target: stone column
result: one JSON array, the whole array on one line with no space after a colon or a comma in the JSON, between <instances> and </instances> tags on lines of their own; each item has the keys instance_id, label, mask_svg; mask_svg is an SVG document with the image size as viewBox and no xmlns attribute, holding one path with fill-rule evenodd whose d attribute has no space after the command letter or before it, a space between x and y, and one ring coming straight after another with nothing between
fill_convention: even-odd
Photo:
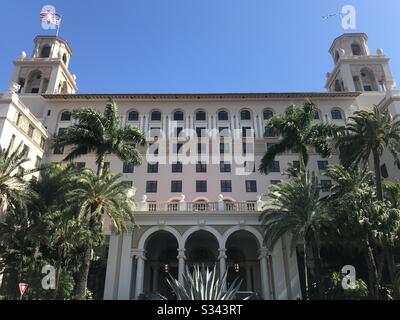
<instances>
[{"instance_id":1,"label":"stone column","mask_svg":"<svg viewBox=\"0 0 400 320\"><path fill-rule=\"evenodd\" d=\"M259 129L259 136L261 140L264 136L264 128L265 126L264 122L263 117L259 117L258 119Z\"/></svg>"},{"instance_id":2,"label":"stone column","mask_svg":"<svg viewBox=\"0 0 400 320\"><path fill-rule=\"evenodd\" d=\"M136 274L135 294L135 298L136 300L143 291L144 279L144 271L146 256L145 258L145 253L146 253L144 249L138 249L133 251L133 257L134 255L137 261Z\"/></svg>"},{"instance_id":3,"label":"stone column","mask_svg":"<svg viewBox=\"0 0 400 320\"><path fill-rule=\"evenodd\" d=\"M259 137L257 122L257 121L259 117L258 115L257 115L253 117L253 121L254 137L256 139L260 138Z\"/></svg>"},{"instance_id":4,"label":"stone column","mask_svg":"<svg viewBox=\"0 0 400 320\"><path fill-rule=\"evenodd\" d=\"M185 248L178 248L178 257L177 255L178 263L178 280L182 285L183 283L183 276L185 269L185 262L186 258L185 253Z\"/></svg>"},{"instance_id":5,"label":"stone column","mask_svg":"<svg viewBox=\"0 0 400 320\"><path fill-rule=\"evenodd\" d=\"M226 251L227 251L226 248L219 248L219 257L218 257L220 265L220 280L223 281L226 270L226 258L227 260ZM225 291L227 290L227 286L226 279L225 280L223 283L223 290Z\"/></svg>"},{"instance_id":6,"label":"stone column","mask_svg":"<svg viewBox=\"0 0 400 320\"><path fill-rule=\"evenodd\" d=\"M109 247L107 261L106 277L105 282L104 294L103 296L104 300L114 300L114 290L116 283L117 258L118 256L118 244L119 236L114 234L113 233L110 237Z\"/></svg>"},{"instance_id":7,"label":"stone column","mask_svg":"<svg viewBox=\"0 0 400 320\"><path fill-rule=\"evenodd\" d=\"M264 247L259 250L259 256L258 258L260 262L260 269L261 279L262 291L264 299L266 300L270 299L269 285L268 280L268 264L267 262L268 252L267 248Z\"/></svg>"},{"instance_id":8,"label":"stone column","mask_svg":"<svg viewBox=\"0 0 400 320\"><path fill-rule=\"evenodd\" d=\"M131 250L132 242L132 228L129 231L122 235L122 247L120 267L119 279L117 299L120 300L130 300L130 289L132 269L132 254Z\"/></svg>"}]
</instances>

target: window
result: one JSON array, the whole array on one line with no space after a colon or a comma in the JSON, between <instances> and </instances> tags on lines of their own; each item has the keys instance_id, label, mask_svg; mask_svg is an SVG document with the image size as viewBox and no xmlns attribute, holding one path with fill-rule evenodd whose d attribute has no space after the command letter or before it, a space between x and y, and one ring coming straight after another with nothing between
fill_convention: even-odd
<instances>
[{"instance_id":1,"label":"window","mask_svg":"<svg viewBox=\"0 0 400 320\"><path fill-rule=\"evenodd\" d=\"M157 111L153 111L151 114L151 120L154 121L161 121L161 112Z\"/></svg>"},{"instance_id":2,"label":"window","mask_svg":"<svg viewBox=\"0 0 400 320\"><path fill-rule=\"evenodd\" d=\"M251 133L252 129L251 127L242 127L242 136L243 138L247 137L251 137Z\"/></svg>"},{"instance_id":3,"label":"window","mask_svg":"<svg viewBox=\"0 0 400 320\"><path fill-rule=\"evenodd\" d=\"M351 45L352 53L353 55L358 56L362 55L361 47L358 43L354 43Z\"/></svg>"},{"instance_id":4,"label":"window","mask_svg":"<svg viewBox=\"0 0 400 320\"><path fill-rule=\"evenodd\" d=\"M156 193L157 191L157 181L147 181L146 184L146 192L149 193Z\"/></svg>"},{"instance_id":5,"label":"window","mask_svg":"<svg viewBox=\"0 0 400 320\"><path fill-rule=\"evenodd\" d=\"M271 110L264 110L263 113L263 118L264 120L268 120L273 117L273 111Z\"/></svg>"},{"instance_id":6,"label":"window","mask_svg":"<svg viewBox=\"0 0 400 320\"><path fill-rule=\"evenodd\" d=\"M172 166L172 172L175 173L181 173L183 170L183 166L181 162L176 162L178 163L173 163Z\"/></svg>"},{"instance_id":7,"label":"window","mask_svg":"<svg viewBox=\"0 0 400 320\"><path fill-rule=\"evenodd\" d=\"M227 121L229 116L228 117L228 112L226 111L219 111L218 114L218 120L223 121Z\"/></svg>"},{"instance_id":8,"label":"window","mask_svg":"<svg viewBox=\"0 0 400 320\"><path fill-rule=\"evenodd\" d=\"M330 191L332 184L331 180L321 180L320 183L321 187L321 191L324 192L330 192Z\"/></svg>"},{"instance_id":9,"label":"window","mask_svg":"<svg viewBox=\"0 0 400 320\"><path fill-rule=\"evenodd\" d=\"M274 144L275 143L267 143L266 146L267 151L271 150L270 149Z\"/></svg>"},{"instance_id":10,"label":"window","mask_svg":"<svg viewBox=\"0 0 400 320\"><path fill-rule=\"evenodd\" d=\"M329 163L327 162L329 161L323 160L319 160L321 161L317 161L318 167L319 170L322 171L327 169Z\"/></svg>"},{"instance_id":11,"label":"window","mask_svg":"<svg viewBox=\"0 0 400 320\"><path fill-rule=\"evenodd\" d=\"M18 113L16 121L16 125L19 126L21 119L22 115L19 113Z\"/></svg>"},{"instance_id":12,"label":"window","mask_svg":"<svg viewBox=\"0 0 400 320\"><path fill-rule=\"evenodd\" d=\"M331 116L333 120L339 120L343 118L342 116L342 112L341 111L337 109L333 109L331 112Z\"/></svg>"},{"instance_id":13,"label":"window","mask_svg":"<svg viewBox=\"0 0 400 320\"><path fill-rule=\"evenodd\" d=\"M251 120L251 115L250 111L246 110L242 110L240 114L241 120Z\"/></svg>"},{"instance_id":14,"label":"window","mask_svg":"<svg viewBox=\"0 0 400 320\"><path fill-rule=\"evenodd\" d=\"M219 127L219 136L222 137L229 137L230 133L229 127Z\"/></svg>"},{"instance_id":15,"label":"window","mask_svg":"<svg viewBox=\"0 0 400 320\"><path fill-rule=\"evenodd\" d=\"M76 162L76 164L75 164L77 169L79 170L83 170L85 168L86 164L85 162Z\"/></svg>"},{"instance_id":16,"label":"window","mask_svg":"<svg viewBox=\"0 0 400 320\"><path fill-rule=\"evenodd\" d=\"M159 153L159 144L157 143L151 143L153 144L149 144L149 148L148 150L149 154L156 155L160 154Z\"/></svg>"},{"instance_id":17,"label":"window","mask_svg":"<svg viewBox=\"0 0 400 320\"><path fill-rule=\"evenodd\" d=\"M123 165L123 173L133 173L134 171L134 167L133 163L128 162L124 162Z\"/></svg>"},{"instance_id":18,"label":"window","mask_svg":"<svg viewBox=\"0 0 400 320\"><path fill-rule=\"evenodd\" d=\"M196 133L197 137L205 137L205 134L206 128L202 127L197 127L196 129Z\"/></svg>"},{"instance_id":19,"label":"window","mask_svg":"<svg viewBox=\"0 0 400 320\"><path fill-rule=\"evenodd\" d=\"M207 192L207 181L205 180L197 180L196 183L196 192Z\"/></svg>"},{"instance_id":20,"label":"window","mask_svg":"<svg viewBox=\"0 0 400 320\"><path fill-rule=\"evenodd\" d=\"M197 153L200 154L204 154L206 151L206 144L202 143L198 143L197 146Z\"/></svg>"},{"instance_id":21,"label":"window","mask_svg":"<svg viewBox=\"0 0 400 320\"><path fill-rule=\"evenodd\" d=\"M274 129L268 126L267 125L264 129L264 137L266 138L271 137L275 137L276 135Z\"/></svg>"},{"instance_id":22,"label":"window","mask_svg":"<svg viewBox=\"0 0 400 320\"><path fill-rule=\"evenodd\" d=\"M34 127L33 126L29 124L28 131L28 133L27 133L30 138L34 137L33 136L34 131Z\"/></svg>"},{"instance_id":23,"label":"window","mask_svg":"<svg viewBox=\"0 0 400 320\"><path fill-rule=\"evenodd\" d=\"M280 181L282 180L271 180L270 183L272 185L276 185L282 182Z\"/></svg>"},{"instance_id":24,"label":"window","mask_svg":"<svg viewBox=\"0 0 400 320\"><path fill-rule=\"evenodd\" d=\"M231 165L230 163L226 163L221 161L220 164L220 172L223 173L230 173L231 171Z\"/></svg>"},{"instance_id":25,"label":"window","mask_svg":"<svg viewBox=\"0 0 400 320\"><path fill-rule=\"evenodd\" d=\"M254 151L254 145L251 143L242 143L242 150L243 154L245 154L250 153Z\"/></svg>"},{"instance_id":26,"label":"window","mask_svg":"<svg viewBox=\"0 0 400 320\"><path fill-rule=\"evenodd\" d=\"M196 172L199 173L203 173L207 172L207 167L206 163L198 162L196 164Z\"/></svg>"},{"instance_id":27,"label":"window","mask_svg":"<svg viewBox=\"0 0 400 320\"><path fill-rule=\"evenodd\" d=\"M104 162L104 172L105 172L110 170L110 162Z\"/></svg>"},{"instance_id":28,"label":"window","mask_svg":"<svg viewBox=\"0 0 400 320\"><path fill-rule=\"evenodd\" d=\"M41 157L37 156L36 158L35 167L38 168L40 167L42 159Z\"/></svg>"},{"instance_id":29,"label":"window","mask_svg":"<svg viewBox=\"0 0 400 320\"><path fill-rule=\"evenodd\" d=\"M148 163L148 165L147 172L150 173L158 173L158 162L154 163Z\"/></svg>"},{"instance_id":30,"label":"window","mask_svg":"<svg viewBox=\"0 0 400 320\"><path fill-rule=\"evenodd\" d=\"M220 182L221 192L232 192L232 181L230 180L221 180Z\"/></svg>"},{"instance_id":31,"label":"window","mask_svg":"<svg viewBox=\"0 0 400 320\"><path fill-rule=\"evenodd\" d=\"M159 127L151 127L150 130L150 137L152 137L156 139L161 135L161 132Z\"/></svg>"},{"instance_id":32,"label":"window","mask_svg":"<svg viewBox=\"0 0 400 320\"><path fill-rule=\"evenodd\" d=\"M15 143L16 136L13 134L10 140L10 145L9 143L10 149L12 149Z\"/></svg>"},{"instance_id":33,"label":"window","mask_svg":"<svg viewBox=\"0 0 400 320\"><path fill-rule=\"evenodd\" d=\"M280 172L280 165L279 161L273 161L271 165L270 170L272 172Z\"/></svg>"},{"instance_id":34,"label":"window","mask_svg":"<svg viewBox=\"0 0 400 320\"><path fill-rule=\"evenodd\" d=\"M71 119L71 112L69 111L66 111L62 112L61 116L60 121L70 121Z\"/></svg>"},{"instance_id":35,"label":"window","mask_svg":"<svg viewBox=\"0 0 400 320\"><path fill-rule=\"evenodd\" d=\"M50 116L51 114L51 110L48 110L47 112L47 116Z\"/></svg>"},{"instance_id":36,"label":"window","mask_svg":"<svg viewBox=\"0 0 400 320\"><path fill-rule=\"evenodd\" d=\"M58 146L54 147L54 149L53 154L56 155L62 155L64 151L64 147L61 147Z\"/></svg>"},{"instance_id":37,"label":"window","mask_svg":"<svg viewBox=\"0 0 400 320\"><path fill-rule=\"evenodd\" d=\"M130 111L128 114L128 121L138 121L139 119L139 113L136 111Z\"/></svg>"},{"instance_id":38,"label":"window","mask_svg":"<svg viewBox=\"0 0 400 320\"><path fill-rule=\"evenodd\" d=\"M177 121L183 121L183 118L184 116L182 111L175 111L173 117L174 120Z\"/></svg>"},{"instance_id":39,"label":"window","mask_svg":"<svg viewBox=\"0 0 400 320\"><path fill-rule=\"evenodd\" d=\"M183 127L176 127L175 136L178 137L179 137L182 131L183 131Z\"/></svg>"},{"instance_id":40,"label":"window","mask_svg":"<svg viewBox=\"0 0 400 320\"><path fill-rule=\"evenodd\" d=\"M229 144L225 143L220 143L220 152L221 154L228 153L229 151Z\"/></svg>"},{"instance_id":41,"label":"window","mask_svg":"<svg viewBox=\"0 0 400 320\"><path fill-rule=\"evenodd\" d=\"M315 110L314 113L314 120L319 120L320 119L320 115L319 110Z\"/></svg>"},{"instance_id":42,"label":"window","mask_svg":"<svg viewBox=\"0 0 400 320\"><path fill-rule=\"evenodd\" d=\"M300 162L298 160L294 160L292 163L294 168L299 169L300 167Z\"/></svg>"},{"instance_id":43,"label":"window","mask_svg":"<svg viewBox=\"0 0 400 320\"><path fill-rule=\"evenodd\" d=\"M176 192L182 192L182 181L171 181L171 192L175 193Z\"/></svg>"},{"instance_id":44,"label":"window","mask_svg":"<svg viewBox=\"0 0 400 320\"><path fill-rule=\"evenodd\" d=\"M257 192L257 182L254 180L247 180L245 181L246 185L246 192Z\"/></svg>"},{"instance_id":45,"label":"window","mask_svg":"<svg viewBox=\"0 0 400 320\"><path fill-rule=\"evenodd\" d=\"M205 121L206 119L206 115L205 111L197 111L196 114L196 120L199 121Z\"/></svg>"},{"instance_id":46,"label":"window","mask_svg":"<svg viewBox=\"0 0 400 320\"><path fill-rule=\"evenodd\" d=\"M182 146L183 148L183 144L181 143L176 143L178 144L174 144L173 147L173 151L175 154L179 154L182 153L183 149Z\"/></svg>"},{"instance_id":47,"label":"window","mask_svg":"<svg viewBox=\"0 0 400 320\"><path fill-rule=\"evenodd\" d=\"M50 55L51 47L48 45L46 45L42 47L41 52L41 58L48 58Z\"/></svg>"}]
</instances>

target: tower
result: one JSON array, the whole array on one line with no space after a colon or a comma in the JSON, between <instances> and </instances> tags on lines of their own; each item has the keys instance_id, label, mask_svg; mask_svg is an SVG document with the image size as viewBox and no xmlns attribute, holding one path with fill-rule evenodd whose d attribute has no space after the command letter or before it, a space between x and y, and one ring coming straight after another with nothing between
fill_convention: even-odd
<instances>
[{"instance_id":1,"label":"tower","mask_svg":"<svg viewBox=\"0 0 400 320\"><path fill-rule=\"evenodd\" d=\"M70 47L66 41L56 36L37 36L34 40L34 49L30 58L26 58L26 53L23 51L14 63L14 68L11 81L20 85L19 94L72 94L77 91L76 80L76 76L70 73L68 68L72 52Z\"/></svg>"},{"instance_id":2,"label":"tower","mask_svg":"<svg viewBox=\"0 0 400 320\"><path fill-rule=\"evenodd\" d=\"M348 33L342 35L335 39L329 50L334 62L334 67L333 71L327 74L327 79L325 87L331 92L350 91L348 92L358 91L363 92L374 91L383 92L395 89L396 85L392 76L389 65L389 59L383 53L383 49L377 49L376 55L372 55L368 46L368 38L366 34L362 33Z\"/></svg>"}]
</instances>

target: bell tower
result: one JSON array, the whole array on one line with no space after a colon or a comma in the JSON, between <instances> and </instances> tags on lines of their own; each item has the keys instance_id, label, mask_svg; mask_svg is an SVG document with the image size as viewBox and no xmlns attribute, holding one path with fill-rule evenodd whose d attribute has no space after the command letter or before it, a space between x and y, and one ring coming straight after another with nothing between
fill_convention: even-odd
<instances>
[{"instance_id":1,"label":"bell tower","mask_svg":"<svg viewBox=\"0 0 400 320\"><path fill-rule=\"evenodd\" d=\"M382 49L377 49L376 55L372 55L369 48L367 35L363 33L348 33L342 35L335 39L329 50L334 63L334 67L333 71L327 74L327 81L325 86L329 92L337 92L346 91L351 92L358 91L363 92L374 91L383 92L395 89L396 85L391 73L389 62L389 58L384 55Z\"/></svg>"},{"instance_id":2,"label":"bell tower","mask_svg":"<svg viewBox=\"0 0 400 320\"><path fill-rule=\"evenodd\" d=\"M34 40L35 45L31 55L28 59L24 50L14 62L14 68L11 81L19 85L19 94L25 95L40 94L72 94L77 91L76 80L76 76L70 73L68 68L72 52L70 47L66 41L56 36L37 36Z\"/></svg>"}]
</instances>

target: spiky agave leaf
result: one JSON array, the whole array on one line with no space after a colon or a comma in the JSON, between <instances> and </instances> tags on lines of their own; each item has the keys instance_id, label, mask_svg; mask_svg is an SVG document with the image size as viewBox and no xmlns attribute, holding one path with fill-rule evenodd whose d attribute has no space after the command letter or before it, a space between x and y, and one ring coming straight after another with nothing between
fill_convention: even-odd
<instances>
[{"instance_id":1,"label":"spiky agave leaf","mask_svg":"<svg viewBox=\"0 0 400 320\"><path fill-rule=\"evenodd\" d=\"M217 273L216 267L210 269L204 266L195 265L192 274L187 266L183 275L183 284L170 275L167 281L174 293L175 293L178 300L233 300L237 291L239 290L241 283L237 278L225 293L223 289L223 285L227 277L227 273L226 271L221 281Z\"/></svg>"}]
</instances>

